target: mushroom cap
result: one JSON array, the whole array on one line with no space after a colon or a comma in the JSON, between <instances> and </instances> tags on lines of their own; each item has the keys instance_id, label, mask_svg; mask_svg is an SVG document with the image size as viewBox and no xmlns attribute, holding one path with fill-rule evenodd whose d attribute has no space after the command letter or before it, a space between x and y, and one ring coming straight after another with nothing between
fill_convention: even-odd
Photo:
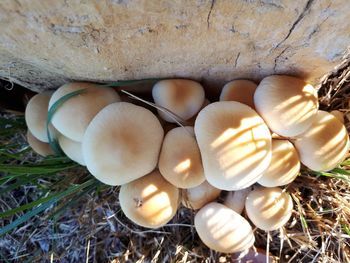
<instances>
[{"instance_id":1,"label":"mushroom cap","mask_svg":"<svg viewBox=\"0 0 350 263\"><path fill-rule=\"evenodd\" d=\"M269 166L271 158L271 133L261 117L250 107L241 103L232 101L225 101L223 102L216 102L209 105L200 112L196 120L194 128L198 144L200 149L205 176L208 182L215 187L223 190L232 191L247 188L253 184L261 177L261 173Z\"/></svg>"},{"instance_id":2,"label":"mushroom cap","mask_svg":"<svg viewBox=\"0 0 350 263\"><path fill-rule=\"evenodd\" d=\"M167 182L161 175L157 169L149 174L143 177L129 183L121 186L119 196L120 206L125 215L133 222L141 226L149 228L157 228L162 226L171 220L176 213L179 201L179 190L174 186Z\"/></svg>"},{"instance_id":3,"label":"mushroom cap","mask_svg":"<svg viewBox=\"0 0 350 263\"><path fill-rule=\"evenodd\" d=\"M85 163L82 151L82 143L74 141L62 135L58 137L58 140L59 144L63 152L72 160L80 164L81 165L85 166Z\"/></svg>"},{"instance_id":4,"label":"mushroom cap","mask_svg":"<svg viewBox=\"0 0 350 263\"><path fill-rule=\"evenodd\" d=\"M36 95L31 98L28 103L25 110L25 120L28 128L32 135L37 139L43 142L48 142L46 123L47 124L48 109L49 101L52 94L48 92L44 92Z\"/></svg>"},{"instance_id":5,"label":"mushroom cap","mask_svg":"<svg viewBox=\"0 0 350 263\"><path fill-rule=\"evenodd\" d=\"M273 75L263 79L258 86L254 95L254 103L257 111L267 124L272 131L282 136L289 137L294 137L306 131L311 125L316 115L318 108L318 99L317 92L313 87L313 86L295 77L280 75Z\"/></svg>"},{"instance_id":6,"label":"mushroom cap","mask_svg":"<svg viewBox=\"0 0 350 263\"><path fill-rule=\"evenodd\" d=\"M160 154L158 166L160 172L167 181L179 188L191 188L199 185L205 181L204 172L201 160L199 148L195 139L193 127L186 126L188 127L178 127L169 131L165 136Z\"/></svg>"},{"instance_id":7,"label":"mushroom cap","mask_svg":"<svg viewBox=\"0 0 350 263\"><path fill-rule=\"evenodd\" d=\"M157 164L160 150L164 134L163 129L156 116L151 112L145 108L124 102L119 102L108 105L98 113L89 125L85 133L82 144L84 160L89 171L93 175L99 180L106 184L113 185L121 185L137 179L153 171Z\"/></svg>"},{"instance_id":8,"label":"mushroom cap","mask_svg":"<svg viewBox=\"0 0 350 263\"><path fill-rule=\"evenodd\" d=\"M241 80L234 80L224 85L220 95L220 101L236 101L247 105L254 109L255 108L254 103L254 94L257 87L257 84L252 81L243 79Z\"/></svg>"},{"instance_id":9,"label":"mushroom cap","mask_svg":"<svg viewBox=\"0 0 350 263\"><path fill-rule=\"evenodd\" d=\"M199 210L195 216L194 223L197 232L200 238L206 246L216 251L224 253L234 253L239 251L243 251L253 246L255 239L251 226L246 219L234 211L221 204L212 202L208 204Z\"/></svg>"},{"instance_id":10,"label":"mushroom cap","mask_svg":"<svg viewBox=\"0 0 350 263\"><path fill-rule=\"evenodd\" d=\"M304 133L296 138L293 142L299 154L301 163L302 163L310 169L316 171L328 171L334 168L345 159L349 149L349 137L345 127L338 119L328 112L323 111L319 111L316 116L312 126Z\"/></svg>"},{"instance_id":11,"label":"mushroom cap","mask_svg":"<svg viewBox=\"0 0 350 263\"><path fill-rule=\"evenodd\" d=\"M197 82L191 80L179 79L170 79L168 80L162 80L156 83L152 90L152 94L155 104L165 108L169 110L180 117L184 120L188 120L198 112L203 104L205 99L205 93L203 87ZM158 110L160 116L165 120L169 122L173 122L175 121L163 112Z\"/></svg>"},{"instance_id":12,"label":"mushroom cap","mask_svg":"<svg viewBox=\"0 0 350 263\"><path fill-rule=\"evenodd\" d=\"M45 157L45 156L54 155L54 153L49 144L41 141L34 137L32 133L28 130L27 133L27 141L30 147L38 154Z\"/></svg>"},{"instance_id":13,"label":"mushroom cap","mask_svg":"<svg viewBox=\"0 0 350 263\"><path fill-rule=\"evenodd\" d=\"M185 207L196 210L199 209L208 203L213 201L217 198L218 198L221 192L221 190L216 188L211 185L206 181L203 182L203 183L195 187L187 189L182 190L182 203Z\"/></svg>"},{"instance_id":14,"label":"mushroom cap","mask_svg":"<svg viewBox=\"0 0 350 263\"><path fill-rule=\"evenodd\" d=\"M344 124L345 120L344 119L344 114L341 112L337 110L334 110L329 113L331 114L337 118L340 122Z\"/></svg>"},{"instance_id":15,"label":"mushroom cap","mask_svg":"<svg viewBox=\"0 0 350 263\"><path fill-rule=\"evenodd\" d=\"M260 188L256 189L249 193L246 199L245 207L248 217L254 224L254 225L263 230L268 231L276 230L286 224L290 218L292 214L293 206L292 198L287 192L283 192L281 188L276 187L272 188Z\"/></svg>"},{"instance_id":16,"label":"mushroom cap","mask_svg":"<svg viewBox=\"0 0 350 263\"><path fill-rule=\"evenodd\" d=\"M295 148L292 143L287 140L282 140L272 139L272 158L269 167L262 173L262 177L258 181L259 184L266 187L271 187L282 186L291 183L298 176L300 169L300 165L299 156Z\"/></svg>"},{"instance_id":17,"label":"mushroom cap","mask_svg":"<svg viewBox=\"0 0 350 263\"><path fill-rule=\"evenodd\" d=\"M243 212L245 204L246 198L251 191L252 191L251 187L249 187L244 189L236 191L232 191L228 192L227 196L225 197L224 202L223 204L227 207L240 214Z\"/></svg>"},{"instance_id":18,"label":"mushroom cap","mask_svg":"<svg viewBox=\"0 0 350 263\"><path fill-rule=\"evenodd\" d=\"M64 84L54 92L49 102L49 108L57 101L65 95L79 90L86 89L86 91L65 101L57 110L53 116L51 121L53 125L61 134L74 141L81 142L87 127L96 114L106 106L112 103L121 101L119 95L111 88L89 83L79 82Z\"/></svg>"}]
</instances>

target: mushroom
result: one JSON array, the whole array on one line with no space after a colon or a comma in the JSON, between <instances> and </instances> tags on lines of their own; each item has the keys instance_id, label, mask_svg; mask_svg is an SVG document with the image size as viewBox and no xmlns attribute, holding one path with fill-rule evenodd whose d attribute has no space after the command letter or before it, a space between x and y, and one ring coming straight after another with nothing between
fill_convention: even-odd
<instances>
[{"instance_id":1,"label":"mushroom","mask_svg":"<svg viewBox=\"0 0 350 263\"><path fill-rule=\"evenodd\" d=\"M249 187L244 189L236 191L230 191L226 196L223 204L227 207L240 214L243 212L245 204L246 198L251 191L252 191L251 187Z\"/></svg>"},{"instance_id":2,"label":"mushroom","mask_svg":"<svg viewBox=\"0 0 350 263\"><path fill-rule=\"evenodd\" d=\"M161 175L157 169L149 174L143 177L129 183L121 186L119 196L119 200L121 208L125 215L133 222L141 226L149 228L157 228L162 226L172 219L175 214L176 213L179 201L179 190L174 186L167 182Z\"/></svg>"},{"instance_id":3,"label":"mushroom","mask_svg":"<svg viewBox=\"0 0 350 263\"><path fill-rule=\"evenodd\" d=\"M337 118L338 120L344 124L345 120L344 119L344 114L341 112L337 110L334 110L329 113L331 114Z\"/></svg>"},{"instance_id":4,"label":"mushroom","mask_svg":"<svg viewBox=\"0 0 350 263\"><path fill-rule=\"evenodd\" d=\"M328 112L323 111L319 111L316 116L312 126L304 133L296 138L293 142L299 154L301 163L302 163L310 169L316 171L328 171L334 168L345 159L349 149L349 137L345 127L338 119Z\"/></svg>"},{"instance_id":5,"label":"mushroom","mask_svg":"<svg viewBox=\"0 0 350 263\"><path fill-rule=\"evenodd\" d=\"M48 106L50 98L52 93L48 92L44 92L36 95L31 98L28 103L25 112L25 120L28 128L32 135L37 139L43 142L48 143L49 141L47 135L47 126ZM50 124L50 132L54 132L53 128Z\"/></svg>"},{"instance_id":6,"label":"mushroom","mask_svg":"<svg viewBox=\"0 0 350 263\"><path fill-rule=\"evenodd\" d=\"M170 79L166 80L161 80L155 84L152 90L152 94L155 104L167 109L178 116L184 120L187 120L194 116L200 109L203 104L205 99L205 95L203 87L198 83L194 81L190 80L180 79ZM158 110L160 116L165 120L169 122L175 122L173 119L163 112Z\"/></svg>"},{"instance_id":7,"label":"mushroom","mask_svg":"<svg viewBox=\"0 0 350 263\"><path fill-rule=\"evenodd\" d=\"M265 171L263 171L262 176L258 181L259 184L263 186L268 187L282 186L291 183L298 176L300 169L300 163L298 154L292 143L287 140L280 140L272 139L272 157L270 165Z\"/></svg>"},{"instance_id":8,"label":"mushroom","mask_svg":"<svg viewBox=\"0 0 350 263\"><path fill-rule=\"evenodd\" d=\"M85 166L85 163L82 151L82 143L74 141L62 135L58 137L58 140L59 144L63 152L72 160L80 164L81 165Z\"/></svg>"},{"instance_id":9,"label":"mushroom","mask_svg":"<svg viewBox=\"0 0 350 263\"><path fill-rule=\"evenodd\" d=\"M49 144L41 141L39 140L28 130L27 133L27 141L30 147L38 154L44 157L51 155L54 155L54 153Z\"/></svg>"},{"instance_id":10,"label":"mushroom","mask_svg":"<svg viewBox=\"0 0 350 263\"><path fill-rule=\"evenodd\" d=\"M205 181L204 173L199 150L196 140L195 140L193 127L186 126L188 127L178 127L171 130L165 136L160 154L158 166L160 172L167 181L179 188L191 188L199 185Z\"/></svg>"},{"instance_id":11,"label":"mushroom","mask_svg":"<svg viewBox=\"0 0 350 263\"><path fill-rule=\"evenodd\" d=\"M272 188L260 188L256 189L249 193L246 199L245 207L247 214L248 218L252 221L254 225L263 230L268 231L276 230L280 228L287 223L290 218L292 214L293 206L292 198L288 193L277 187Z\"/></svg>"},{"instance_id":12,"label":"mushroom","mask_svg":"<svg viewBox=\"0 0 350 263\"><path fill-rule=\"evenodd\" d=\"M213 201L217 198L218 198L221 192L221 190L216 188L211 185L206 181L203 182L203 183L198 186L191 188L182 190L182 204L186 207L195 210L199 209L208 203Z\"/></svg>"},{"instance_id":13,"label":"mushroom","mask_svg":"<svg viewBox=\"0 0 350 263\"><path fill-rule=\"evenodd\" d=\"M240 79L242 80L234 80L226 84L223 88L220 95L220 101L235 101L240 102L249 106L254 109L254 99L253 99L255 91L257 87L257 84L252 81L248 80Z\"/></svg>"},{"instance_id":14,"label":"mushroom","mask_svg":"<svg viewBox=\"0 0 350 263\"><path fill-rule=\"evenodd\" d=\"M225 101L223 102L216 102L209 105L200 112L196 120L194 130L200 150L206 179L209 183L215 187L223 190L232 191L243 189L252 185L261 177L261 173L269 166L271 158L271 133L261 117L250 107L241 103L232 101Z\"/></svg>"},{"instance_id":15,"label":"mushroom","mask_svg":"<svg viewBox=\"0 0 350 263\"><path fill-rule=\"evenodd\" d=\"M253 232L251 227L247 220L234 211L221 204L212 202L208 204L199 210L195 216L194 223L197 233L204 244L213 250L224 253L233 253L246 250L253 246L255 240Z\"/></svg>"},{"instance_id":16,"label":"mushroom","mask_svg":"<svg viewBox=\"0 0 350 263\"><path fill-rule=\"evenodd\" d=\"M273 75L263 79L258 86L254 95L254 102L256 110L265 121L271 130L279 135L286 137L293 137L299 135L307 130L311 125L316 115L318 108L318 99L317 92L313 87L313 86L297 78L283 75Z\"/></svg>"},{"instance_id":17,"label":"mushroom","mask_svg":"<svg viewBox=\"0 0 350 263\"><path fill-rule=\"evenodd\" d=\"M54 92L49 102L49 107L50 107L61 98L66 95L81 90L85 90L81 94L74 96L62 103L55 113L52 118L52 124L61 134L74 141L81 142L86 129L89 124L96 114L106 106L112 103L121 101L119 95L111 88L89 83L79 82L72 83L69 83L62 86Z\"/></svg>"},{"instance_id":18,"label":"mushroom","mask_svg":"<svg viewBox=\"0 0 350 263\"><path fill-rule=\"evenodd\" d=\"M124 102L119 102L108 105L96 115L87 128L83 139L82 146L84 159L88 170L99 180L106 184L113 185L121 185L137 179L153 171L157 164L160 150L164 134L163 129L156 116L151 112L145 108Z\"/></svg>"}]
</instances>

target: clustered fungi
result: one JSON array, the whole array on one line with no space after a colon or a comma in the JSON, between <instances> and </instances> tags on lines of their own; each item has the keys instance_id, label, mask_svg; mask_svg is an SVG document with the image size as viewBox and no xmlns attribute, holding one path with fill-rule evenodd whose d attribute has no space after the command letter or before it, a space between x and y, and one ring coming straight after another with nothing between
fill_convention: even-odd
<instances>
[{"instance_id":1,"label":"clustered fungi","mask_svg":"<svg viewBox=\"0 0 350 263\"><path fill-rule=\"evenodd\" d=\"M131 221L144 227L155 228L163 226L173 218L180 203L186 207L197 211L194 224L200 239L210 248L220 252L231 253L247 250L253 246L255 240L251 224L266 231L276 230L286 224L292 215L293 205L292 199L288 192L279 187L290 184L298 175L302 164L314 171L330 171L346 158L349 148L349 140L341 112L326 112L318 110L318 99L316 90L308 83L290 76L276 75L264 78L259 85L247 80L234 80L224 85L219 102L210 103L205 97L204 88L198 83L190 80L178 79L161 80L152 89L153 100L158 107L158 117L146 108L122 101L120 97L113 89L89 83L68 83L52 93L38 94L29 101L25 115L28 128L28 142L36 153L45 156L53 154L49 144L47 130L58 139L59 145L67 156L81 165L85 165L91 174L104 183L110 185L121 185L119 199L122 210ZM48 109L63 96L84 89L83 93L73 96L59 107L52 118L52 123L47 124ZM228 191L221 205L217 200L222 190ZM176 127L180 121L185 126ZM244 209L246 217L241 215Z\"/></svg>"}]
</instances>

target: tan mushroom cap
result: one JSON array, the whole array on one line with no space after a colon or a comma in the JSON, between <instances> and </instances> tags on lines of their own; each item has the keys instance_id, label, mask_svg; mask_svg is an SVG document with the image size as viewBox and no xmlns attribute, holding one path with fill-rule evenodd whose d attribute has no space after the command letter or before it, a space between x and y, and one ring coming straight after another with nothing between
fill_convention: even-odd
<instances>
[{"instance_id":1,"label":"tan mushroom cap","mask_svg":"<svg viewBox=\"0 0 350 263\"><path fill-rule=\"evenodd\" d=\"M271 187L282 186L291 183L298 176L300 169L300 163L298 153L292 143L287 140L278 140L274 139L272 142L272 157L270 165L262 174L262 177L258 181L259 184L266 187Z\"/></svg>"},{"instance_id":2,"label":"tan mushroom cap","mask_svg":"<svg viewBox=\"0 0 350 263\"><path fill-rule=\"evenodd\" d=\"M252 247L255 241L254 235L251 227L247 220L237 213L223 205L218 203L209 203L198 211L198 212L195 216L194 223L197 233L204 244L213 250L224 253L234 253L239 251L243 251Z\"/></svg>"},{"instance_id":3,"label":"tan mushroom cap","mask_svg":"<svg viewBox=\"0 0 350 263\"><path fill-rule=\"evenodd\" d=\"M153 171L157 164L160 150L164 134L163 129L156 116L151 112L145 108L124 102L117 102L109 105L99 112L91 122L87 129L82 143L84 160L89 171L93 175L99 180L106 184L113 185L121 185L137 179Z\"/></svg>"},{"instance_id":4,"label":"tan mushroom cap","mask_svg":"<svg viewBox=\"0 0 350 263\"><path fill-rule=\"evenodd\" d=\"M191 188L199 185L205 181L204 172L201 160L199 148L195 139L193 127L186 126L188 127L178 127L169 131L165 136L160 154L158 166L161 173L166 180L178 188Z\"/></svg>"},{"instance_id":5,"label":"tan mushroom cap","mask_svg":"<svg viewBox=\"0 0 350 263\"><path fill-rule=\"evenodd\" d=\"M203 183L198 186L191 188L182 190L182 204L186 207L195 210L199 209L208 203L213 201L218 198L221 192L221 190L216 188L211 185L206 181L203 182Z\"/></svg>"},{"instance_id":6,"label":"tan mushroom cap","mask_svg":"<svg viewBox=\"0 0 350 263\"><path fill-rule=\"evenodd\" d=\"M62 135L60 135L58 139L59 144L62 150L67 156L67 157L81 165L85 166L85 163L82 151L82 143L74 141Z\"/></svg>"},{"instance_id":7,"label":"tan mushroom cap","mask_svg":"<svg viewBox=\"0 0 350 263\"><path fill-rule=\"evenodd\" d=\"M232 191L243 189L252 185L261 177L261 173L269 166L271 158L271 133L261 117L250 107L241 103L232 101L225 101L223 102L216 102L209 105L200 112L195 123L195 133L200 150L206 179L209 183L215 187L223 190Z\"/></svg>"},{"instance_id":8,"label":"tan mushroom cap","mask_svg":"<svg viewBox=\"0 0 350 263\"><path fill-rule=\"evenodd\" d=\"M156 83L152 90L152 94L155 104L165 108L169 110L173 113L180 117L184 120L188 120L198 112L203 104L205 99L205 95L203 87L198 83L194 81L190 80L180 79L170 79L168 80L162 80ZM176 122L163 112L158 110L160 116L165 120L169 122Z\"/></svg>"},{"instance_id":9,"label":"tan mushroom cap","mask_svg":"<svg viewBox=\"0 0 350 263\"><path fill-rule=\"evenodd\" d=\"M292 214L293 206L292 198L287 192L283 192L281 188L275 187L273 188L259 188L249 193L247 197L245 207L247 214L249 218L254 224L254 225L263 230L268 231L277 230L288 222Z\"/></svg>"},{"instance_id":10,"label":"tan mushroom cap","mask_svg":"<svg viewBox=\"0 0 350 263\"><path fill-rule=\"evenodd\" d=\"M297 78L283 75L273 75L263 79L258 86L254 95L254 103L257 111L267 124L272 131L282 136L289 137L294 137L306 131L311 125L316 115L318 108L318 99L317 92L313 87L313 86Z\"/></svg>"},{"instance_id":11,"label":"tan mushroom cap","mask_svg":"<svg viewBox=\"0 0 350 263\"><path fill-rule=\"evenodd\" d=\"M344 160L349 150L349 137L345 127L338 119L328 112L323 111L319 111L316 116L315 120L310 128L304 133L294 140L294 144L299 154L300 160L303 164L312 170L317 171L327 171L331 170Z\"/></svg>"},{"instance_id":12,"label":"tan mushroom cap","mask_svg":"<svg viewBox=\"0 0 350 263\"><path fill-rule=\"evenodd\" d=\"M220 101L235 101L240 102L249 106L254 109L255 108L254 103L254 94L257 87L257 84L252 81L248 80L240 79L242 80L234 80L224 85L220 95Z\"/></svg>"},{"instance_id":13,"label":"tan mushroom cap","mask_svg":"<svg viewBox=\"0 0 350 263\"><path fill-rule=\"evenodd\" d=\"M149 174L132 182L121 186L119 196L120 206L125 215L133 222L141 226L149 228L157 228L162 226L171 220L176 213L179 201L179 190L174 186L167 182L161 175L157 169Z\"/></svg>"},{"instance_id":14,"label":"tan mushroom cap","mask_svg":"<svg viewBox=\"0 0 350 263\"><path fill-rule=\"evenodd\" d=\"M224 202L223 204L226 206L239 214L240 214L243 212L245 205L246 198L248 195L252 190L252 188L250 187L244 189L236 191L232 191L228 192L227 196L225 197Z\"/></svg>"},{"instance_id":15,"label":"tan mushroom cap","mask_svg":"<svg viewBox=\"0 0 350 263\"><path fill-rule=\"evenodd\" d=\"M45 157L45 156L54 155L54 153L49 144L41 141L34 137L30 131L28 129L27 134L27 141L30 147L38 154Z\"/></svg>"},{"instance_id":16,"label":"tan mushroom cap","mask_svg":"<svg viewBox=\"0 0 350 263\"><path fill-rule=\"evenodd\" d=\"M34 137L43 142L49 142L47 135L47 131L46 124L47 126L48 107L49 101L52 93L48 92L44 92L36 95L31 98L28 103L25 112L25 117L26 123L28 128Z\"/></svg>"},{"instance_id":17,"label":"tan mushroom cap","mask_svg":"<svg viewBox=\"0 0 350 263\"><path fill-rule=\"evenodd\" d=\"M345 122L344 118L344 114L341 112L337 110L334 110L329 113L331 114L337 118L340 122L344 124Z\"/></svg>"},{"instance_id":18,"label":"tan mushroom cap","mask_svg":"<svg viewBox=\"0 0 350 263\"><path fill-rule=\"evenodd\" d=\"M120 101L120 97L112 88L99 86L95 84L80 82L75 82L73 83L69 83L62 86L53 93L48 106L50 107L63 96L79 90L86 89L86 91L65 101L58 109L53 116L52 121L53 126L63 135L72 140L79 142L81 142L86 129L89 124L98 112L108 105L112 103Z\"/></svg>"}]
</instances>

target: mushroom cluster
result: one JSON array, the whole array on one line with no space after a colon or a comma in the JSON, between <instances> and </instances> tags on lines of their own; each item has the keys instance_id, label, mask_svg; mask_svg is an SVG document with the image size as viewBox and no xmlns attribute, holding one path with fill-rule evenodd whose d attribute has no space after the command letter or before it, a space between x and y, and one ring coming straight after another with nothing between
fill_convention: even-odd
<instances>
[{"instance_id":1,"label":"mushroom cluster","mask_svg":"<svg viewBox=\"0 0 350 263\"><path fill-rule=\"evenodd\" d=\"M201 240L210 248L220 252L233 253L249 250L255 242L252 225L266 231L277 230L287 223L292 215L293 205L291 196L285 188L298 176L302 165L314 171L330 171L345 159L349 149L349 138L340 112L327 112L319 110L317 92L310 84L291 76L274 75L264 78L258 85L248 80L234 80L224 86L218 102L211 103L206 99L203 87L195 81L180 79L161 80L153 86L152 94L157 111L153 111L122 100L114 89L89 83L76 82L64 85L52 93L38 94L29 101L25 114L28 130L28 142L37 153L44 156L54 154L49 144L48 133L56 138L63 152L74 161L87 167L88 171L103 183L114 186L121 185L119 196L120 206L127 218L142 227L157 228L168 223L174 216L180 204L196 211L194 225ZM48 111L62 98L80 90L84 91L68 99L59 106L49 122ZM217 200L221 194L223 202Z\"/></svg>"}]
</instances>

